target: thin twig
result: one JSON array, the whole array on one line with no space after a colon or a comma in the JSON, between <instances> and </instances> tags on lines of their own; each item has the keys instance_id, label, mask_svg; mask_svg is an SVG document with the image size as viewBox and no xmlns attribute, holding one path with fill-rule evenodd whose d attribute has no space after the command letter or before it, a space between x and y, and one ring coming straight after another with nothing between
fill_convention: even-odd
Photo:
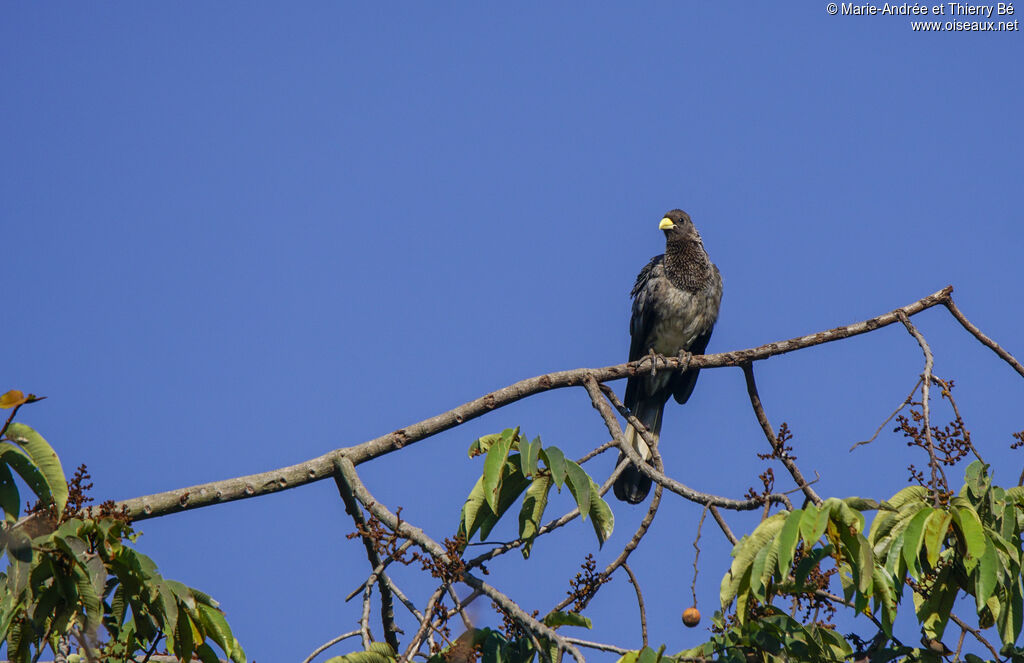
<instances>
[{"instance_id":1,"label":"thin twig","mask_svg":"<svg viewBox=\"0 0 1024 663\"><path fill-rule=\"evenodd\" d=\"M727 523L721 515L717 507L713 505L709 505L709 509L723 533L730 542L734 546L738 543L738 539L733 533Z\"/></svg>"},{"instance_id":2,"label":"thin twig","mask_svg":"<svg viewBox=\"0 0 1024 663\"><path fill-rule=\"evenodd\" d=\"M699 541L701 534L702 526L707 513L708 507L705 507L698 523L697 531L693 546L695 550L695 555L693 565L694 573L691 585L691 590L694 608L697 606L697 601L696 590L695 588L699 570L698 563L700 552Z\"/></svg>"},{"instance_id":3,"label":"thin twig","mask_svg":"<svg viewBox=\"0 0 1024 663\"><path fill-rule=\"evenodd\" d=\"M983 344L991 349L1012 367L1022 376L1024 376L1024 366L1011 354L1001 347L967 319L954 303L950 293L941 301L953 316L960 322L962 326L979 340Z\"/></svg>"},{"instance_id":4,"label":"thin twig","mask_svg":"<svg viewBox=\"0 0 1024 663\"><path fill-rule=\"evenodd\" d=\"M357 630L355 630L338 636L321 645L310 654L302 663L310 663L321 653L332 646L346 639L357 636L361 633Z\"/></svg>"},{"instance_id":5,"label":"thin twig","mask_svg":"<svg viewBox=\"0 0 1024 663\"><path fill-rule=\"evenodd\" d=\"M913 397L921 383L921 378L919 377L912 390L908 396L904 400L879 426L873 435L869 439L860 441L851 446L850 451L852 451L859 446L872 443L877 437L885 426L905 407L913 402Z\"/></svg>"},{"instance_id":6,"label":"thin twig","mask_svg":"<svg viewBox=\"0 0 1024 663\"><path fill-rule=\"evenodd\" d=\"M977 629L973 628L963 621L957 615L950 613L950 619L962 629L970 633L993 654L994 660L998 661L1001 660L998 652L990 642L985 639Z\"/></svg>"},{"instance_id":7,"label":"thin twig","mask_svg":"<svg viewBox=\"0 0 1024 663\"><path fill-rule=\"evenodd\" d=\"M639 608L642 637L642 643L643 647L648 647L648 637L645 605L640 586L633 572L624 561L621 566L626 572L630 581L634 587L637 598Z\"/></svg>"},{"instance_id":8,"label":"thin twig","mask_svg":"<svg viewBox=\"0 0 1024 663\"><path fill-rule=\"evenodd\" d=\"M423 616L419 623L419 627L399 661L399 663L408 663L419 649L430 628L432 616L439 600L446 589L447 585L442 583L434 592L429 599L424 610Z\"/></svg>"},{"instance_id":9,"label":"thin twig","mask_svg":"<svg viewBox=\"0 0 1024 663\"><path fill-rule=\"evenodd\" d=\"M932 372L934 361L930 348L923 336L910 321L906 314L900 311L898 317L908 331L915 339L921 348L925 357L925 364L921 379L921 399L923 419L923 426L931 471L931 487L933 506L938 508L940 504L940 486L947 486L945 476L936 457L930 422L930 385L932 381ZM940 485L940 474L942 481Z\"/></svg>"},{"instance_id":10,"label":"thin twig","mask_svg":"<svg viewBox=\"0 0 1024 663\"><path fill-rule=\"evenodd\" d=\"M520 381L430 418L354 446L335 450L298 464L265 472L221 480L134 498L115 503L115 509L126 508L129 516L136 521L176 512L269 494L332 477L337 457L347 456L354 466L397 450L532 395L552 389L579 386L588 375L599 382L625 378L649 370L652 363L648 356L637 361L594 369L577 369L550 373ZM745 350L715 354L658 359L664 364L659 370L681 371L686 365L701 369L735 366L870 332L898 321L897 311L910 316L948 300L952 287L948 287L903 307L861 322L800 337L771 343Z\"/></svg>"},{"instance_id":11,"label":"thin twig","mask_svg":"<svg viewBox=\"0 0 1024 663\"><path fill-rule=\"evenodd\" d=\"M789 472L799 488L803 491L806 497L816 505L820 505L822 500L804 478L793 459L785 450L777 438L766 415L758 393L752 365L748 363L742 366L749 398L757 419L773 451L774 457L780 460Z\"/></svg>"},{"instance_id":12,"label":"thin twig","mask_svg":"<svg viewBox=\"0 0 1024 663\"><path fill-rule=\"evenodd\" d=\"M452 598L455 608L460 616L464 626L467 630L471 630L473 628L473 624L466 614L462 607L459 599L453 588L449 585L447 589L449 596Z\"/></svg>"},{"instance_id":13,"label":"thin twig","mask_svg":"<svg viewBox=\"0 0 1024 663\"><path fill-rule=\"evenodd\" d=\"M576 461L577 463L581 465L598 455L608 450L617 446L617 442L615 440L611 440L599 446Z\"/></svg>"},{"instance_id":14,"label":"thin twig","mask_svg":"<svg viewBox=\"0 0 1024 663\"><path fill-rule=\"evenodd\" d=\"M362 609L360 620L360 630L361 642L364 650L368 650L371 644L374 640L371 633L369 625L370 609L370 602L373 585L373 581L368 581L365 585L363 594Z\"/></svg>"},{"instance_id":15,"label":"thin twig","mask_svg":"<svg viewBox=\"0 0 1024 663\"><path fill-rule=\"evenodd\" d=\"M389 555L376 567L371 572L372 576L379 576L390 563L394 561L395 555ZM365 587L367 581L364 581L345 598L345 602L349 601L353 598L361 593ZM412 541L405 541L396 551L396 555L400 555L412 545ZM385 575L385 581L389 580Z\"/></svg>"},{"instance_id":16,"label":"thin twig","mask_svg":"<svg viewBox=\"0 0 1024 663\"><path fill-rule=\"evenodd\" d=\"M932 382L938 385L941 389L941 396L948 400L954 412L957 424L961 426L964 433L964 441L978 460L984 463L986 463L970 439L970 434L967 430L959 411L956 401L952 395L952 390L947 382L933 375Z\"/></svg>"},{"instance_id":17,"label":"thin twig","mask_svg":"<svg viewBox=\"0 0 1024 663\"><path fill-rule=\"evenodd\" d=\"M362 482L355 470L353 463L344 455L335 460L334 467L349 487L354 497L381 522L401 537L410 539L425 552L432 556L439 564L451 567L452 561L445 549L422 530L399 518L375 499ZM555 631L524 611L513 601L503 593L466 571L460 581L475 589L479 590L520 623L525 628L552 641L562 650L568 652L579 663L585 663L582 654Z\"/></svg>"},{"instance_id":18,"label":"thin twig","mask_svg":"<svg viewBox=\"0 0 1024 663\"><path fill-rule=\"evenodd\" d=\"M335 482L347 512L353 520L364 546L372 570L364 591L363 620L368 620L369 609L370 583L377 581L379 590L381 603L381 618L385 641L396 651L399 645L396 633L397 628L394 619L393 598L389 586L389 581L384 569L388 565L381 560L373 540L365 534L366 526L362 511L341 475L335 475ZM364 640L364 646L368 646L365 641L369 636L368 624L360 624Z\"/></svg>"},{"instance_id":19,"label":"thin twig","mask_svg":"<svg viewBox=\"0 0 1024 663\"><path fill-rule=\"evenodd\" d=\"M632 650L627 649L613 645L602 643L593 642L573 637L565 636L566 641L579 646L598 650L616 653L622 655L630 653Z\"/></svg>"},{"instance_id":20,"label":"thin twig","mask_svg":"<svg viewBox=\"0 0 1024 663\"><path fill-rule=\"evenodd\" d=\"M793 505L787 496L779 494L772 494L747 500L737 500L697 491L665 475L643 460L632 446L620 441L620 449L637 468L655 482L691 501L701 504L709 504L734 510L751 510L760 508L766 500L773 503L777 502L785 504L790 511ZM592 402L602 415L609 430L621 430L618 423L607 409L607 404L601 399L595 399L592 394ZM620 412L642 435L645 431L642 424L623 406ZM616 397L613 401L618 409L620 405ZM656 445L652 449L652 455L657 454ZM618 437L621 441L621 432Z\"/></svg>"}]
</instances>

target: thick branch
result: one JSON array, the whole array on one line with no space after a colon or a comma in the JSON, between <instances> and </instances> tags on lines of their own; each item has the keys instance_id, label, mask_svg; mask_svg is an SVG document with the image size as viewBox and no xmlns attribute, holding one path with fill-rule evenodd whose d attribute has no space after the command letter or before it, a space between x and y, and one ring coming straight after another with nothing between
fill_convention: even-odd
<instances>
[{"instance_id":1,"label":"thick branch","mask_svg":"<svg viewBox=\"0 0 1024 663\"><path fill-rule=\"evenodd\" d=\"M135 521L195 508L268 494L328 478L334 473L333 463L339 456L346 456L355 465L394 451L529 396L547 390L581 385L588 376L601 382L628 377L651 369L653 357L645 357L637 361L594 369L577 369L551 373L523 380L483 396L446 412L355 446L335 450L298 464L266 472L207 483L126 500L116 504L116 508L124 507ZM942 290L901 308L858 323L740 351L680 358L658 358L659 370L681 370L684 365L702 369L736 366L801 349L866 333L896 322L900 313L910 316L948 300L953 287L948 286ZM970 330L975 329L954 307L949 310ZM971 331L990 347L996 345L978 332ZM1009 361L1013 358L1000 349L1002 356ZM1012 363L1023 376L1024 372L1013 359Z\"/></svg>"}]
</instances>

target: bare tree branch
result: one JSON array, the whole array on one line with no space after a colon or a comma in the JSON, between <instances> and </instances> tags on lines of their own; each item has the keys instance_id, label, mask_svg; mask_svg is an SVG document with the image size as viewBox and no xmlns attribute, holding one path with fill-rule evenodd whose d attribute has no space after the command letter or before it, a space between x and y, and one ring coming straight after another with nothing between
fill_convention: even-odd
<instances>
[{"instance_id":1,"label":"bare tree branch","mask_svg":"<svg viewBox=\"0 0 1024 663\"><path fill-rule=\"evenodd\" d=\"M785 450L777 438L763 408L758 392L753 372L752 364L747 363L742 366L745 378L749 398L757 419L767 439L773 450L775 458L779 459L789 472L798 486L804 493L807 498L816 505L820 505L822 500L805 479L792 458Z\"/></svg>"},{"instance_id":2,"label":"bare tree branch","mask_svg":"<svg viewBox=\"0 0 1024 663\"><path fill-rule=\"evenodd\" d=\"M948 485L943 471L935 454L935 449L930 422L930 387L933 377L932 372L934 361L930 347L922 335L901 310L898 317L909 332L915 339L921 348L925 358L925 364L921 378L922 408L923 418L922 422L931 472L931 487L933 506L938 508L940 504L940 475L943 485Z\"/></svg>"},{"instance_id":3,"label":"bare tree branch","mask_svg":"<svg viewBox=\"0 0 1024 663\"><path fill-rule=\"evenodd\" d=\"M595 408L600 412L607 426L619 443L619 447L629 460L656 483L677 494L693 502L718 506L734 510L751 510L759 508L764 504L780 502L792 510L792 505L787 496L780 494L771 494L765 497L746 500L737 500L697 491L667 476L644 461L634 449L624 441L620 427L606 402L591 392L591 398ZM625 408L616 397L612 401L620 412L641 435L646 435L645 440L651 448L653 459L660 459L655 445L651 446L652 439L637 418ZM588 383L584 381L585 388Z\"/></svg>"},{"instance_id":4,"label":"bare tree branch","mask_svg":"<svg viewBox=\"0 0 1024 663\"><path fill-rule=\"evenodd\" d=\"M377 581L381 598L381 617L385 640L397 652L398 644L394 619L393 600L388 578L384 570L387 564L382 562L371 538L365 535L365 521L361 510L348 486L340 477L336 477L336 484L345 505L346 511L352 518L363 542L372 571L365 585L363 615L364 622L368 617L370 590L372 582ZM369 628L365 623L361 623L361 630L364 641L364 646L368 646Z\"/></svg>"},{"instance_id":5,"label":"bare tree branch","mask_svg":"<svg viewBox=\"0 0 1024 663\"><path fill-rule=\"evenodd\" d=\"M637 361L594 369L577 369L551 373L520 381L438 415L355 446L335 450L298 464L270 471L197 485L125 500L116 504L115 509L126 508L129 516L136 521L195 508L268 494L325 479L333 476L335 459L344 455L355 465L397 450L531 395L552 389L581 385L587 377L603 382L627 377L651 369L655 359L645 357ZM681 370L686 366L703 369L736 366L801 349L866 333L897 322L899 312L909 317L938 304L945 304L963 325L1024 375L1019 363L966 321L949 299L953 287L948 287L906 306L861 322L783 341L770 343L751 349L716 354L658 359L663 365L658 370Z\"/></svg>"},{"instance_id":6,"label":"bare tree branch","mask_svg":"<svg viewBox=\"0 0 1024 663\"><path fill-rule=\"evenodd\" d=\"M1022 376L1024 376L1024 366L1012 355L1001 347L967 319L955 304L950 294L948 294L941 302L949 311L961 324L964 328L977 338L980 342L991 349L1001 358L1017 371Z\"/></svg>"},{"instance_id":7,"label":"bare tree branch","mask_svg":"<svg viewBox=\"0 0 1024 663\"><path fill-rule=\"evenodd\" d=\"M648 647L648 637L645 605L640 586L633 572L627 564L623 561L622 567L626 572L630 581L634 587L638 602L640 616L642 637L642 647Z\"/></svg>"},{"instance_id":8,"label":"bare tree branch","mask_svg":"<svg viewBox=\"0 0 1024 663\"><path fill-rule=\"evenodd\" d=\"M852 451L859 446L869 444L875 440L882 430L903 408L912 403L913 396L916 392L921 383L921 379L919 376L918 380L910 393L904 400L879 426L874 433L869 439L860 441L851 446L850 451Z\"/></svg>"},{"instance_id":9,"label":"bare tree branch","mask_svg":"<svg viewBox=\"0 0 1024 663\"><path fill-rule=\"evenodd\" d=\"M348 485L354 497L386 526L401 536L410 539L425 552L430 555L441 564L450 566L453 561L442 546L432 539L421 529L401 520L375 499L356 474L354 465L347 457L342 456L335 461L336 470ZM584 658L579 650L552 629L540 622L524 611L513 601L503 593L467 572L462 575L461 581L472 588L477 589L497 604L525 628L554 642L560 649L569 653L579 663L584 663Z\"/></svg>"},{"instance_id":10,"label":"bare tree branch","mask_svg":"<svg viewBox=\"0 0 1024 663\"><path fill-rule=\"evenodd\" d=\"M346 639L357 636L359 635L359 631L352 631L338 636L328 641L313 651L302 663L310 663L321 653L332 646Z\"/></svg>"}]
</instances>

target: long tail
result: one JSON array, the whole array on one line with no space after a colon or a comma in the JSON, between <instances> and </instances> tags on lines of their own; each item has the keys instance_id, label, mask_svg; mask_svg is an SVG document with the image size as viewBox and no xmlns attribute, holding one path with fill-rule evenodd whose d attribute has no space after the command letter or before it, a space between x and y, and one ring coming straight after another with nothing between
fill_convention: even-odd
<instances>
[{"instance_id":1,"label":"long tail","mask_svg":"<svg viewBox=\"0 0 1024 663\"><path fill-rule=\"evenodd\" d=\"M634 504L642 503L649 493L652 483L651 479L645 475L634 465L630 464L620 475L614 485L614 494L619 500ZM656 443L659 439L664 403L649 400L638 403L635 411L636 416L647 428L652 435ZM627 443L631 445L646 462L651 458L650 450L644 440L630 424L624 434ZM618 463L627 457L620 452Z\"/></svg>"}]
</instances>

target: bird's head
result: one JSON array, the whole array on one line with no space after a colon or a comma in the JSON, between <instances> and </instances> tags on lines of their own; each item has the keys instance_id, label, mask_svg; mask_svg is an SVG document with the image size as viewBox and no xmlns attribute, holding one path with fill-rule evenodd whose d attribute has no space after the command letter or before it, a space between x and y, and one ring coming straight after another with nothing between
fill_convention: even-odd
<instances>
[{"instance_id":1,"label":"bird's head","mask_svg":"<svg viewBox=\"0 0 1024 663\"><path fill-rule=\"evenodd\" d=\"M665 232L667 243L678 243L694 241L700 241L700 237L689 215L685 212L678 209L674 209L665 214L659 224L659 229Z\"/></svg>"}]
</instances>

